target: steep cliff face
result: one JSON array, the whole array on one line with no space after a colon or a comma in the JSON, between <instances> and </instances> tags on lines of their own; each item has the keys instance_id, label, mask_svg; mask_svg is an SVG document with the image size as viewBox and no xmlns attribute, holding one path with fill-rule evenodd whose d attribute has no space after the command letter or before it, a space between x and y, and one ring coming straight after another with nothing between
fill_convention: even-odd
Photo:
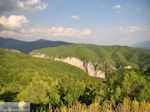
<instances>
[{"instance_id":1,"label":"steep cliff face","mask_svg":"<svg viewBox=\"0 0 150 112\"><path fill-rule=\"evenodd\" d=\"M89 75L94 77L105 78L105 72L101 70L98 69L98 65L99 65L98 63L95 67L94 64L90 61L86 62L88 61L83 61L78 58L74 57L70 57L60 58L56 58L48 57L47 55L39 53L31 53L30 55L37 58L52 59L57 60L55 61L59 61L70 64L71 65L75 66L81 69L89 74Z\"/></svg>"},{"instance_id":2,"label":"steep cliff face","mask_svg":"<svg viewBox=\"0 0 150 112\"><path fill-rule=\"evenodd\" d=\"M54 58L54 60L61 61L69 64L77 67L83 70L89 74L89 75L94 77L105 78L105 72L102 71L97 69L97 67L95 67L93 63L89 61L90 62L85 61L81 61L81 60L75 57L67 57L65 58Z\"/></svg>"},{"instance_id":3,"label":"steep cliff face","mask_svg":"<svg viewBox=\"0 0 150 112\"><path fill-rule=\"evenodd\" d=\"M124 66L121 66L118 68L113 67L110 63L106 62L100 63L93 63L90 61L83 61L78 58L74 57L66 57L62 58L50 57L44 54L38 53L31 53L30 55L37 58L52 59L57 60L55 61L59 61L70 64L71 65L75 66L81 69L86 72L91 76L95 77L104 78L106 77L106 73L104 71L106 70L110 72L113 70L118 70L123 67L123 68L128 69L132 69L132 66L128 65Z\"/></svg>"}]
</instances>

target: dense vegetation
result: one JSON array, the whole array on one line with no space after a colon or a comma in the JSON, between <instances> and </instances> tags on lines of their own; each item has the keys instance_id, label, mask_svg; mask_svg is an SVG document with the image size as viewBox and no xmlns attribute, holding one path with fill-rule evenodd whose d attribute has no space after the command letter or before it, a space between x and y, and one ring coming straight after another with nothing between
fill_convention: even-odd
<instances>
[{"instance_id":1,"label":"dense vegetation","mask_svg":"<svg viewBox=\"0 0 150 112\"><path fill-rule=\"evenodd\" d=\"M121 69L110 74L107 79L102 79L91 77L78 68L72 66L64 63L55 61L48 59L33 58L28 55L20 53L10 50L0 49L0 101L22 101L31 102L33 110L64 112L79 112L84 110L88 112L98 112L99 110L103 110L107 112L116 111L124 112L133 111L137 112L139 111L146 112L150 112L150 87L149 89L150 81L150 73L149 68L144 71L134 69L128 70ZM137 50L136 53L140 55L141 52L146 55L141 63L149 63L144 60L149 60L149 56L147 51ZM67 52L78 52L73 50ZM85 55L85 58L90 58L87 56ZM84 52L90 52L90 50ZM85 46L88 48L89 45ZM97 54L100 52L98 50ZM88 49L92 49L91 47ZM126 47L123 49L127 49ZM130 52L130 48L128 48Z\"/></svg>"},{"instance_id":2,"label":"dense vegetation","mask_svg":"<svg viewBox=\"0 0 150 112\"><path fill-rule=\"evenodd\" d=\"M62 57L73 56L79 58L84 61L85 60L95 62L97 63L98 62L102 63L105 62L112 64L114 67L118 68L121 66L130 65L134 68L143 70L147 70L150 65L150 51L148 50L133 48L125 46L100 46L96 45L78 44L72 44L70 45L64 45L56 47L50 47L37 50L35 50L31 53L37 53L37 52L48 55L50 57Z\"/></svg>"}]
</instances>

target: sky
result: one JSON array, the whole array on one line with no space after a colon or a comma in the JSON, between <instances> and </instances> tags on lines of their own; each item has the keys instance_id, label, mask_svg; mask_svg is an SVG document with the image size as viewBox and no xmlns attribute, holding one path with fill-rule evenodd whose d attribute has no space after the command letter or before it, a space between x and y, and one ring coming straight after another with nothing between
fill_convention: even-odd
<instances>
[{"instance_id":1,"label":"sky","mask_svg":"<svg viewBox=\"0 0 150 112\"><path fill-rule=\"evenodd\" d=\"M150 41L150 0L0 0L0 37L11 38L28 41L32 41L40 39L54 40L58 40L76 43L87 43L103 45L128 45L130 46L136 43L146 41Z\"/></svg>"}]
</instances>

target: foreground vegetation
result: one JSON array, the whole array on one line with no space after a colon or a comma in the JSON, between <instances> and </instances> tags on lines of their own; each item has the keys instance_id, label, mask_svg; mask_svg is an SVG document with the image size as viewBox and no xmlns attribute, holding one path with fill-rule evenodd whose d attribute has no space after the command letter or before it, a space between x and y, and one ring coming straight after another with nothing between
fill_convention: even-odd
<instances>
[{"instance_id":1,"label":"foreground vegetation","mask_svg":"<svg viewBox=\"0 0 150 112\"><path fill-rule=\"evenodd\" d=\"M119 111L120 112L128 112L132 111L137 112L139 111L144 112L150 112L150 87L149 89L150 81L150 71L149 67L143 71L135 69L129 70L121 69L117 71L112 72L107 79L100 79L89 76L81 70L77 68L70 65L64 63L46 59L33 58L27 55L9 50L0 49L0 100L5 102L9 101L20 101L31 102L32 111L46 111L53 112L51 111L58 112L80 112L84 111L89 112L97 112L101 110L105 112Z\"/></svg>"},{"instance_id":2,"label":"foreground vegetation","mask_svg":"<svg viewBox=\"0 0 150 112\"><path fill-rule=\"evenodd\" d=\"M50 109L47 111L52 112L149 112L150 110L150 103L143 102L145 101L139 103L137 100L134 100L131 102L130 98L126 98L123 100L123 104L114 109L110 103L105 103L105 104L101 106L97 103L94 103L88 106L87 105L78 103L73 105L69 107L63 106L59 108L54 109L56 110Z\"/></svg>"}]
</instances>

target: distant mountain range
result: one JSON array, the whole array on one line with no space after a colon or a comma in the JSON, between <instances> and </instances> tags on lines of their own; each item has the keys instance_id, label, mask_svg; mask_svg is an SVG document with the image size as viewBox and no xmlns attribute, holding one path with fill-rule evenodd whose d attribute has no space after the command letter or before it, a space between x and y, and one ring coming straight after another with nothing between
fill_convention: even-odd
<instances>
[{"instance_id":1,"label":"distant mountain range","mask_svg":"<svg viewBox=\"0 0 150 112\"><path fill-rule=\"evenodd\" d=\"M62 45L64 45L71 44L66 42L60 41L51 41L42 39L35 41L30 42L26 41L24 41L8 38L4 38L0 37L0 48L2 48L15 49L25 53L28 53L33 50L41 48L50 47Z\"/></svg>"},{"instance_id":2,"label":"distant mountain range","mask_svg":"<svg viewBox=\"0 0 150 112\"><path fill-rule=\"evenodd\" d=\"M48 47L52 47L57 46L64 45L73 44L71 43L70 43L62 41L53 41L41 39L36 41L26 41L18 40L10 38L6 38L0 37L0 48L2 48L15 49L20 51L24 53L28 53L32 51L32 50ZM133 47L139 48L150 49L150 41L145 41L143 42L137 43L132 46Z\"/></svg>"},{"instance_id":3,"label":"distant mountain range","mask_svg":"<svg viewBox=\"0 0 150 112\"><path fill-rule=\"evenodd\" d=\"M133 47L141 48L150 49L150 41L142 41L144 42L140 42L133 45Z\"/></svg>"}]
</instances>

